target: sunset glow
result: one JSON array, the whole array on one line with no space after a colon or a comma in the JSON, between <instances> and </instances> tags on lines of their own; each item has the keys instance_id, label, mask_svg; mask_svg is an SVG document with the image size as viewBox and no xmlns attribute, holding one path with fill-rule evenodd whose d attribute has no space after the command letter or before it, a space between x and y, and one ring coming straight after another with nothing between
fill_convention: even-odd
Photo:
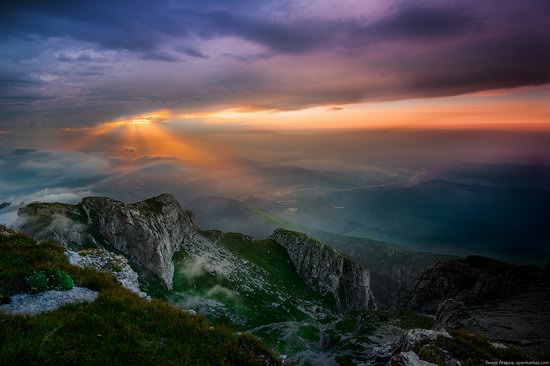
<instances>
[{"instance_id":1,"label":"sunset glow","mask_svg":"<svg viewBox=\"0 0 550 366\"><path fill-rule=\"evenodd\" d=\"M0 38L0 365L205 365L336 366L349 365L550 365L550 154L550 0L117 0L59 1L15 0L2 3Z\"/></svg>"}]
</instances>

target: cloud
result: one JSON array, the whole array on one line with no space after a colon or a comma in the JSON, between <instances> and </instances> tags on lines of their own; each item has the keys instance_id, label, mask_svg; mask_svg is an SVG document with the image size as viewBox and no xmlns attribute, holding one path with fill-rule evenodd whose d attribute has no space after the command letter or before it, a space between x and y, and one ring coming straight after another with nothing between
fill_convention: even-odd
<instances>
[{"instance_id":1,"label":"cloud","mask_svg":"<svg viewBox=\"0 0 550 366\"><path fill-rule=\"evenodd\" d=\"M188 1L180 3L163 0L156 2L137 0L80 2L66 1L45 1L8 2L0 16L1 42L0 63L0 129L84 126L144 111L165 108L196 111L219 110L242 107L282 110L302 109L313 106L450 95L507 87L549 83L549 28L545 26L550 12L549 2L536 0L487 3L448 1L443 4L428 1L352 3L344 15L315 3L278 1Z\"/></svg>"},{"instance_id":2,"label":"cloud","mask_svg":"<svg viewBox=\"0 0 550 366\"><path fill-rule=\"evenodd\" d=\"M366 27L362 30L365 35L381 39L392 39L399 38L404 39L421 37L434 38L447 37L464 34L472 31L479 26L478 19L467 13L464 9L452 7L439 7L415 6L407 5L393 14L374 23Z\"/></svg>"}]
</instances>

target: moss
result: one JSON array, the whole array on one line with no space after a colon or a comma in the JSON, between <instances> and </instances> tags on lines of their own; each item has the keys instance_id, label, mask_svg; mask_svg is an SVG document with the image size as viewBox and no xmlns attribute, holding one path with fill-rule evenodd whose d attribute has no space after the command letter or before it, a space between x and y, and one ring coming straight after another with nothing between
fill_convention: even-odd
<instances>
[{"instance_id":1,"label":"moss","mask_svg":"<svg viewBox=\"0 0 550 366\"><path fill-rule=\"evenodd\" d=\"M273 353L252 336L240 335L229 329L221 326L211 327L204 317L189 314L160 300L145 300L122 287L112 275L70 265L64 255L62 246L51 241L40 245L22 234L0 235L0 285L4 295L20 292L26 285L24 279L34 272L58 269L70 275L78 285L99 291L98 299L91 303L64 306L55 311L31 317L0 314L0 365L113 365L118 364L153 365L280 365L281 363ZM23 282L11 281L22 276Z\"/></svg>"}]
</instances>

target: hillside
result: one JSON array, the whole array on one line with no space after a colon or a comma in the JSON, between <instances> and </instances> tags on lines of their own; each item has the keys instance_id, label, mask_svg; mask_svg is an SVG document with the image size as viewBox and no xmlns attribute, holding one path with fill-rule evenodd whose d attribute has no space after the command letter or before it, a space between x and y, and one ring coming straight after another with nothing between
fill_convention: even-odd
<instances>
[{"instance_id":1,"label":"hillside","mask_svg":"<svg viewBox=\"0 0 550 366\"><path fill-rule=\"evenodd\" d=\"M238 334L222 326L210 326L203 316L190 314L161 300L146 300L123 288L112 275L70 265L64 254L63 246L54 242L39 243L25 235L0 227L0 298L4 304L11 295L28 291L25 279L35 271L54 269L63 271L71 276L76 284L99 292L97 300L84 304L67 305L54 311L31 317L13 316L0 313L0 365L27 365L31 364L54 365L108 365L112 364L201 365L225 364L234 365L280 365L281 361L257 340L251 336Z\"/></svg>"},{"instance_id":2,"label":"hillside","mask_svg":"<svg viewBox=\"0 0 550 366\"><path fill-rule=\"evenodd\" d=\"M277 215L256 207L261 206L281 214L285 206L267 201L249 200L245 202L221 197L209 196L203 196L195 199L191 204L198 220L206 227L229 231L235 231L261 238L269 236L277 228L282 228L299 231L323 242L342 253L352 258L359 264L370 270L372 281L372 291L379 304L391 306L402 304L408 293L413 287L422 271L440 260L453 258L453 256L424 252L417 252L405 247L371 239L341 235L303 225L284 219Z\"/></svg>"},{"instance_id":3,"label":"hillside","mask_svg":"<svg viewBox=\"0 0 550 366\"><path fill-rule=\"evenodd\" d=\"M408 295L408 288L419 286L415 278L441 256L415 252L386 243L315 231L322 241L303 233L279 228L267 239L258 240L243 234L200 229L194 213L183 208L173 196L164 194L141 202L128 204L107 198L88 197L76 205L53 203L32 203L18 210L24 230L47 241L39 246L26 236L34 249L47 248L37 255L46 258L46 264L35 264L36 269L54 268L74 277L75 289L98 290L97 300L86 304L68 305L51 313L28 318L14 317L30 323L17 323L6 336L29 337L22 328L58 313L72 320L76 316L66 309L80 309L78 320L85 322L92 316L92 326L82 323L70 329L84 333L88 326L94 331L68 341L71 350L82 340L86 343L106 321L110 339L122 342L110 327L117 327L138 337L133 343L148 342L146 363L153 357L161 358L148 348L164 346L168 340L155 340L158 331L171 336L181 329L194 337L193 342L199 343L206 336L154 309L159 306L194 321L201 318L204 329L215 333L206 342L220 348L206 359L199 354L190 354L188 364L254 364L257 356L266 362L280 362L271 354L256 356L263 348L252 336L237 336L228 328L256 336L288 363L300 365L400 364L406 360L426 360L439 365L462 363L474 365L478 360L524 360L533 358L511 347L497 348L480 328L474 332L451 328L449 333L438 328L439 317L396 306L387 300ZM7 272L27 271L6 281L16 287L3 290L5 303L12 293L34 291L26 279L31 271L15 255L8 257L20 262ZM94 272L94 278L109 278L109 284L87 285L85 273L91 270L69 265L63 251L70 262L80 266L97 268L105 273ZM272 223L283 221L257 209L254 215ZM11 297L11 303L4 305L4 309L19 310L19 297ZM218 331L236 342L224 348L228 341L213 337ZM27 359L18 351L13 351L12 360ZM178 344L185 344L186 334L178 334ZM57 238L63 245L49 243L47 238ZM378 298L375 289L386 298L383 304ZM108 305L108 315L103 314L101 304ZM146 323L133 322L132 317L138 317ZM139 313L144 305L148 314ZM203 314L204 318L190 315L194 313ZM335 247L352 255L343 255ZM374 270L362 265L366 261ZM208 329L207 321L215 326ZM98 331L101 339L106 333ZM41 359L35 363L49 363ZM65 327L63 322L54 325Z\"/></svg>"}]
</instances>

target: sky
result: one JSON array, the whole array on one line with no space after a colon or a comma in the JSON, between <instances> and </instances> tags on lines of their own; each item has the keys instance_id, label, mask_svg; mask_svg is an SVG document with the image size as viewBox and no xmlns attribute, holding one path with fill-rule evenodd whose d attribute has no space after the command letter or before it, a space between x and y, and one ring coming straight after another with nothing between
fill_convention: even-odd
<instances>
[{"instance_id":1,"label":"sky","mask_svg":"<svg viewBox=\"0 0 550 366\"><path fill-rule=\"evenodd\" d=\"M480 124L542 126L547 129L550 70L550 6L547 0L419 1L374 1L354 0L182 1L31 1L7 1L0 16L0 63L1 103L0 126L3 136L13 130L35 128L80 128L138 115L169 112L171 119L186 123L218 123L268 126L272 128L365 127ZM469 115L455 116L466 107L473 110Z\"/></svg>"},{"instance_id":2,"label":"sky","mask_svg":"<svg viewBox=\"0 0 550 366\"><path fill-rule=\"evenodd\" d=\"M375 171L383 177L403 178L398 170L407 165L409 179L422 164L461 161L550 164L550 3L546 0L407 1L397 0L228 0L12 1L6 1L0 14L0 177L0 199L16 201L26 198L64 199L101 192L132 199L166 187L158 182L176 181L194 192L208 186L212 192L244 195L267 183L255 164L289 164L294 166L365 174Z\"/></svg>"}]
</instances>

